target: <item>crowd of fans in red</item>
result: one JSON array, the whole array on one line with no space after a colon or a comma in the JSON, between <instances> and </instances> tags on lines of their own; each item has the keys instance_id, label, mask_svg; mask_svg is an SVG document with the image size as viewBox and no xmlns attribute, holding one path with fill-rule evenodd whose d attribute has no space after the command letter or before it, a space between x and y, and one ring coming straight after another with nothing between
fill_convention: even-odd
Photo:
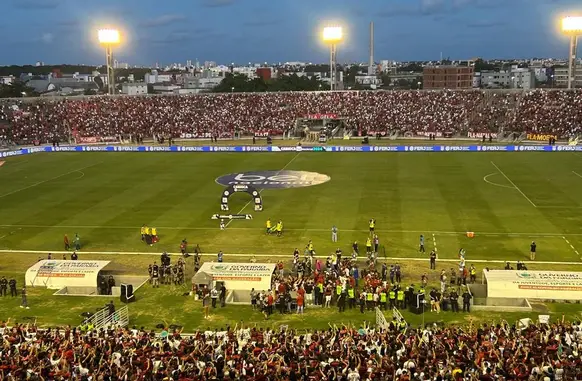
<instances>
[{"instance_id":1,"label":"crowd of fans in red","mask_svg":"<svg viewBox=\"0 0 582 381\"><path fill-rule=\"evenodd\" d=\"M202 331L186 336L178 332L165 331L166 335L135 329L101 330L97 332L82 332L73 328L39 330L34 327L18 325L8 329L4 323L0 325L0 332L3 338L0 360L0 379L9 380L279 380L344 380L349 381L370 380L438 380L530 380L557 381L582 379L582 334L580 323L568 324L563 322L516 327L505 323L496 325L486 325L465 329L432 325L425 329L403 331L391 326L387 331L366 327L334 327L324 331L267 330L226 328L219 331Z\"/></svg>"},{"instance_id":2,"label":"crowd of fans in red","mask_svg":"<svg viewBox=\"0 0 582 381\"><path fill-rule=\"evenodd\" d=\"M67 140L72 135L79 137L161 136L184 137L231 137L235 135L279 135L295 127L297 119L313 115L335 116L344 120L350 128L378 132L394 131L420 133L498 132L500 128L513 132L551 133L561 136L582 132L582 91L540 90L525 92L488 92L476 90L472 91L373 91L254 93L214 94L189 96L107 97L90 97L82 99L56 100L45 100L22 103L0 102L0 140L11 140L16 143L36 141L45 142L56 139Z\"/></svg>"}]
</instances>

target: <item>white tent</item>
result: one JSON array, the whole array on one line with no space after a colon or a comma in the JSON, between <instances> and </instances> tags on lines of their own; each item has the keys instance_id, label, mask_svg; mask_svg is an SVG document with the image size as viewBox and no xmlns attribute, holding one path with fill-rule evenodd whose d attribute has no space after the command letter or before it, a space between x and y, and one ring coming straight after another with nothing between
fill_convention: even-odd
<instances>
[{"instance_id":1,"label":"white tent","mask_svg":"<svg viewBox=\"0 0 582 381\"><path fill-rule=\"evenodd\" d=\"M50 289L60 289L66 287L90 287L95 288L98 284L98 275L100 271L108 265L111 261L85 261L63 260L41 260L35 264L26 271L25 278L26 286L33 286L46 287Z\"/></svg>"},{"instance_id":2,"label":"white tent","mask_svg":"<svg viewBox=\"0 0 582 381\"><path fill-rule=\"evenodd\" d=\"M253 288L256 290L267 290L271 288L272 276L276 268L276 264L264 263L227 263L205 262L198 271L212 276L213 281L223 282L227 290L250 290Z\"/></svg>"}]
</instances>

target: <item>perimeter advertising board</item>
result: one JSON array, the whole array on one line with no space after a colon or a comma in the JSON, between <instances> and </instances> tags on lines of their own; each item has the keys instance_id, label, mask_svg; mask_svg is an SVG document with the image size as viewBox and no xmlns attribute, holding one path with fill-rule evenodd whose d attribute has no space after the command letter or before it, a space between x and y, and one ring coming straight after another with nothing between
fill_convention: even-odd
<instances>
[{"instance_id":1,"label":"perimeter advertising board","mask_svg":"<svg viewBox=\"0 0 582 381\"><path fill-rule=\"evenodd\" d=\"M26 286L31 287L31 286L46 287L50 289L60 289L66 287L97 287L98 283L98 273L111 262L107 261L84 261L62 260L41 260L35 264L26 271L25 278Z\"/></svg>"},{"instance_id":2,"label":"perimeter advertising board","mask_svg":"<svg viewBox=\"0 0 582 381\"><path fill-rule=\"evenodd\" d=\"M265 291L271 288L271 282L272 276L276 268L276 264L252 263L227 263L205 262L201 267L199 271L211 275L214 281L223 282L227 290L250 290L253 288L258 291Z\"/></svg>"},{"instance_id":3,"label":"perimeter advertising board","mask_svg":"<svg viewBox=\"0 0 582 381\"><path fill-rule=\"evenodd\" d=\"M582 300L582 272L552 271L522 271L500 270L483 271L487 284L487 297L540 299L547 300L553 299L558 300Z\"/></svg>"}]
</instances>

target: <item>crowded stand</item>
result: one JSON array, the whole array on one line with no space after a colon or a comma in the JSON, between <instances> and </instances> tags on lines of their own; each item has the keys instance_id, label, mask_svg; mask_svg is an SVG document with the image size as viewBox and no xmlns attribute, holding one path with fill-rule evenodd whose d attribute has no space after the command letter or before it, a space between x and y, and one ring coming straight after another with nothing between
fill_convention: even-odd
<instances>
[{"instance_id":1,"label":"crowded stand","mask_svg":"<svg viewBox=\"0 0 582 381\"><path fill-rule=\"evenodd\" d=\"M42 330L31 324L0 324L0 333L3 339L0 361L0 379L9 380L306 380L439 380L582 380L582 326L579 321L572 324L561 321L549 324L528 322L514 325L502 321L497 324L485 324L464 329L459 327L443 327L433 324L418 328L399 329L394 323L384 330L365 325L360 327L330 325L330 329L298 331L290 329L266 330L249 327L227 327L217 330L201 330L187 336L179 331L166 328L159 334L143 329L105 329L94 331L68 327Z\"/></svg>"},{"instance_id":2,"label":"crowded stand","mask_svg":"<svg viewBox=\"0 0 582 381\"><path fill-rule=\"evenodd\" d=\"M582 91L542 90L523 92L445 91L367 91L213 94L189 96L91 97L76 99L29 101L16 106L3 104L0 110L0 117L9 128L2 135L16 144L44 143L54 141L66 142L73 137L79 142L134 140L145 137L200 138L231 138L235 136L253 136L280 135L294 128L298 119L324 115L329 118L343 120L347 128L359 131L369 131L382 134L395 131L420 135L432 133L453 135L467 133L494 133L500 130L541 134L553 134L561 137L582 132Z\"/></svg>"}]
</instances>

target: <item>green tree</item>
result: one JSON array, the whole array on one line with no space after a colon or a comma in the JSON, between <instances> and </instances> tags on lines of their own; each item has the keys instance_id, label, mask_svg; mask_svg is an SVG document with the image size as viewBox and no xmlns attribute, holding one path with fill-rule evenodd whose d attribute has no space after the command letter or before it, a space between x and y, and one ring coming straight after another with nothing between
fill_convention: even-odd
<instances>
[{"instance_id":1,"label":"green tree","mask_svg":"<svg viewBox=\"0 0 582 381\"><path fill-rule=\"evenodd\" d=\"M15 82L9 85L0 85L0 98L19 98L29 96L38 96L38 93L35 92L34 89L21 82Z\"/></svg>"}]
</instances>

